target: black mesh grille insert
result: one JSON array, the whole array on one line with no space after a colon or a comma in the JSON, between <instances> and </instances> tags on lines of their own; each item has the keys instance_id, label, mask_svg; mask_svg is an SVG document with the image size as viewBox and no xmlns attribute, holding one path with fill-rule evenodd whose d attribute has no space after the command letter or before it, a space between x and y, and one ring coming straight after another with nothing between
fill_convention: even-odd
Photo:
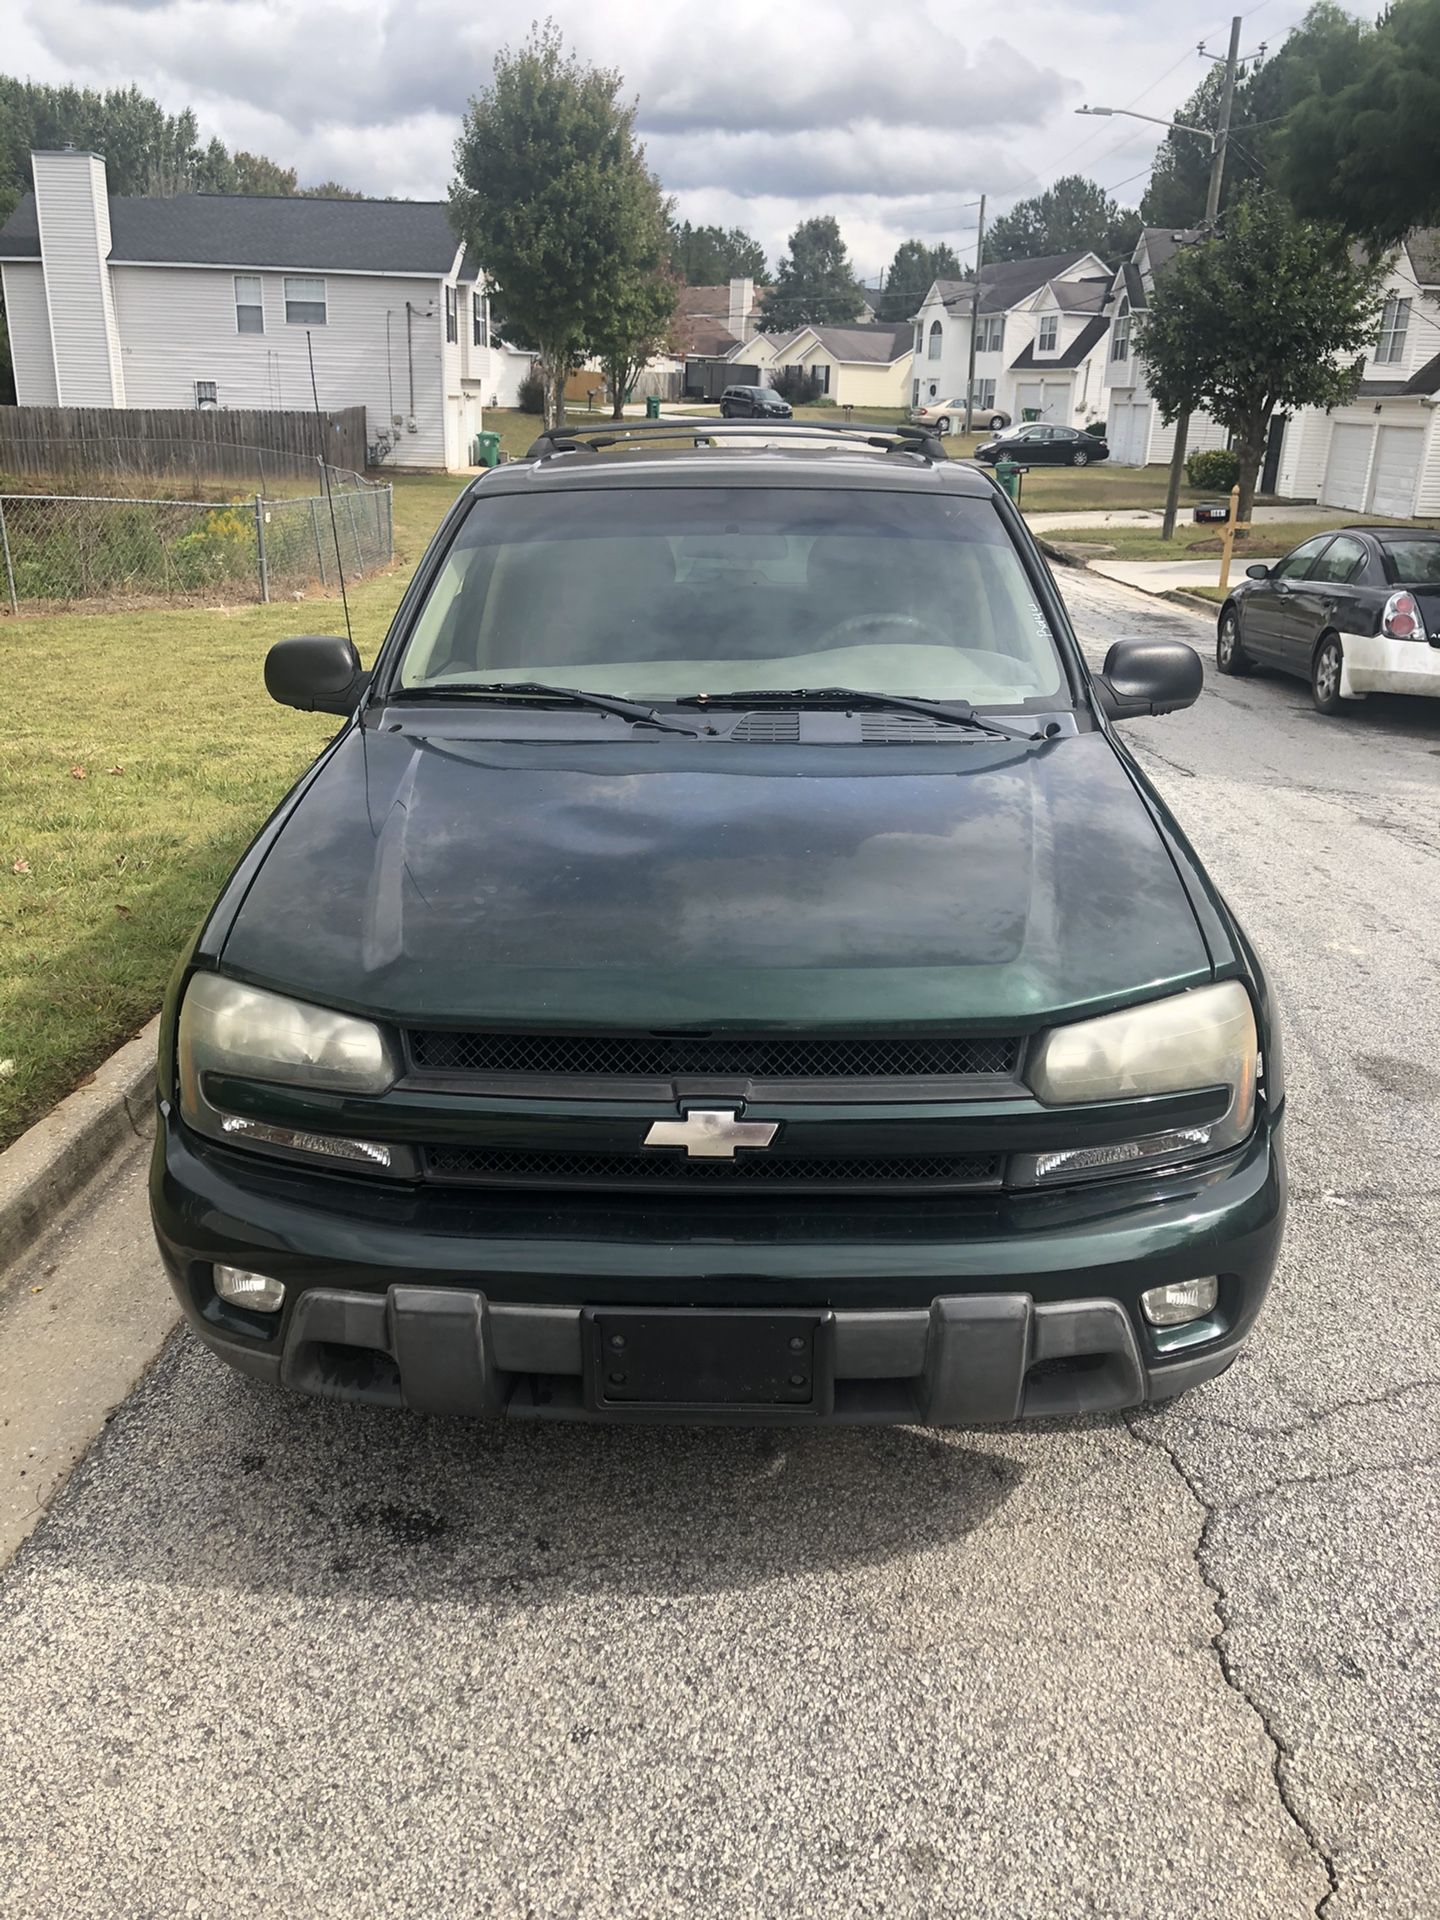
<instances>
[{"instance_id":1,"label":"black mesh grille insert","mask_svg":"<svg viewBox=\"0 0 1440 1920\"><path fill-rule=\"evenodd\" d=\"M412 1063L420 1071L459 1074L501 1074L664 1079L679 1075L716 1075L778 1080L1014 1075L1020 1043L1013 1037L782 1038L639 1035L623 1036L505 1033L420 1029L409 1034Z\"/></svg>"},{"instance_id":2,"label":"black mesh grille insert","mask_svg":"<svg viewBox=\"0 0 1440 1920\"><path fill-rule=\"evenodd\" d=\"M672 1150L645 1153L597 1152L544 1149L506 1150L443 1146L426 1150L426 1172L435 1180L474 1184L625 1187L674 1186L732 1186L810 1189L892 1186L946 1188L986 1186L998 1181L999 1156L973 1155L842 1156L775 1155L741 1152L734 1160L691 1158Z\"/></svg>"}]
</instances>

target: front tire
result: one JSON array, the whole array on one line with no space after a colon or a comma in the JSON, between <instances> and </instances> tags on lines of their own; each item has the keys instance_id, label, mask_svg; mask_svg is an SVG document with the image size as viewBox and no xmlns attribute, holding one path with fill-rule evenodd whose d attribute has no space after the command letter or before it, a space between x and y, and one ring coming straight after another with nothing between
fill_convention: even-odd
<instances>
[{"instance_id":1,"label":"front tire","mask_svg":"<svg viewBox=\"0 0 1440 1920\"><path fill-rule=\"evenodd\" d=\"M1311 679L1312 696L1316 710L1328 717L1338 717L1346 713L1350 703L1344 700L1340 692L1343 661L1343 652L1340 640L1334 634L1322 639L1313 656Z\"/></svg>"},{"instance_id":2,"label":"front tire","mask_svg":"<svg viewBox=\"0 0 1440 1920\"><path fill-rule=\"evenodd\" d=\"M1217 630L1216 662L1218 670L1223 674L1238 677L1249 675L1255 664L1244 647L1238 611L1232 604L1222 610Z\"/></svg>"}]
</instances>

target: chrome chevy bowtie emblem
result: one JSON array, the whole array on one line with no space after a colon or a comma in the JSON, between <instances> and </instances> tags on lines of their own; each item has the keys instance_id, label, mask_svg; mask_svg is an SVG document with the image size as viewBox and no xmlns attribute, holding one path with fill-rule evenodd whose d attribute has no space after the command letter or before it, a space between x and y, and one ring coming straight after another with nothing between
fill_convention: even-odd
<instances>
[{"instance_id":1,"label":"chrome chevy bowtie emblem","mask_svg":"<svg viewBox=\"0 0 1440 1920\"><path fill-rule=\"evenodd\" d=\"M656 1121L650 1128L643 1143L647 1147L684 1147L689 1157L712 1157L733 1159L737 1148L762 1149L769 1146L778 1132L778 1122L742 1122L734 1110L691 1110L680 1120Z\"/></svg>"}]
</instances>

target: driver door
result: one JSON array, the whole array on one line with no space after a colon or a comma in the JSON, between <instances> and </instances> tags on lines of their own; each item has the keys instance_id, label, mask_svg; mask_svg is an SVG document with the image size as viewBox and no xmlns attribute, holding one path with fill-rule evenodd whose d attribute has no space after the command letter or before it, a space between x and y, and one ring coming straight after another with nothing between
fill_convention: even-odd
<instances>
[{"instance_id":1,"label":"driver door","mask_svg":"<svg viewBox=\"0 0 1440 1920\"><path fill-rule=\"evenodd\" d=\"M1333 536L1327 533L1306 540L1272 568L1269 577L1244 597L1242 604L1242 630L1245 649L1257 659L1278 663L1283 657L1289 603L1295 594L1295 583L1307 577Z\"/></svg>"}]
</instances>

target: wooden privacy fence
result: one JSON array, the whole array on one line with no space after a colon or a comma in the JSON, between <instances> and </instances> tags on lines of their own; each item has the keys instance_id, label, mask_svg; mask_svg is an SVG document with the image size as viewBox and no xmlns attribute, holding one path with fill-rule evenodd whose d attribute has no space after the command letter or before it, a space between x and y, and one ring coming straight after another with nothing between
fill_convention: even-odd
<instances>
[{"instance_id":1,"label":"wooden privacy fence","mask_svg":"<svg viewBox=\"0 0 1440 1920\"><path fill-rule=\"evenodd\" d=\"M365 408L357 406L323 414L269 409L115 409L95 407L0 407L0 475L32 477L138 475L162 478L241 479L264 486L270 477L289 479L316 474L318 459L339 468L362 472L366 463Z\"/></svg>"}]
</instances>

